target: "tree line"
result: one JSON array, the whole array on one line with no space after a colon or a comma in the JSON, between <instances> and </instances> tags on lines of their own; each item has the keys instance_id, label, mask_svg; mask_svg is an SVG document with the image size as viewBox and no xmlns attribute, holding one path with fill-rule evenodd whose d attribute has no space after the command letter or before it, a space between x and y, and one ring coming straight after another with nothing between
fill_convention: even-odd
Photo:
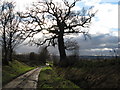
<instances>
[{"instance_id":1,"label":"tree line","mask_svg":"<svg viewBox=\"0 0 120 90\"><path fill-rule=\"evenodd\" d=\"M45 65L47 62L51 62L51 59L52 57L47 49L47 47L46 49L44 45L43 47L39 48L39 49L38 53L33 52L27 53L15 54L13 55L13 59L23 62L31 66L34 66L39 65L37 66L41 65Z\"/></svg>"}]
</instances>

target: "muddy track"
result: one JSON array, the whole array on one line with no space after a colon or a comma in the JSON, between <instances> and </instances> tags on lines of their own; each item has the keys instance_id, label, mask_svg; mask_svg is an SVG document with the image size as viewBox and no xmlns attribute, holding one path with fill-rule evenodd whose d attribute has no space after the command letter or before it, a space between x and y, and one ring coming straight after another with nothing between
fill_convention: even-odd
<instances>
[{"instance_id":1,"label":"muddy track","mask_svg":"<svg viewBox=\"0 0 120 90\"><path fill-rule=\"evenodd\" d=\"M4 86L2 90L4 90L8 88L22 88L22 90L27 89L25 88L29 88L36 89L37 87L38 78L41 68L40 67L35 69L34 69L22 75L11 81L11 82Z\"/></svg>"}]
</instances>

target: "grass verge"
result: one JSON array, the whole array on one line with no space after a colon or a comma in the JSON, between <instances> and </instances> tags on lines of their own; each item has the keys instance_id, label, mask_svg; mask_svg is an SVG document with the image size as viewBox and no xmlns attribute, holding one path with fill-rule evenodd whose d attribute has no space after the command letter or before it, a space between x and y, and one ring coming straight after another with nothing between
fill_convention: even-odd
<instances>
[{"instance_id":1,"label":"grass verge","mask_svg":"<svg viewBox=\"0 0 120 90\"><path fill-rule=\"evenodd\" d=\"M12 80L18 76L30 70L34 69L34 67L31 67L23 63L16 60L12 60L14 61L10 62L9 66L3 66L2 69L2 82L3 86L8 83L8 82Z\"/></svg>"},{"instance_id":2,"label":"grass verge","mask_svg":"<svg viewBox=\"0 0 120 90\"><path fill-rule=\"evenodd\" d=\"M64 78L73 82L77 85L82 88L120 88L120 59L116 60L118 59L115 59L111 60L106 60L96 61L98 60L94 61L80 61L75 64L76 65L69 67L71 66L64 68L58 67L54 67L54 68L58 75L59 75Z\"/></svg>"},{"instance_id":3,"label":"grass verge","mask_svg":"<svg viewBox=\"0 0 120 90\"><path fill-rule=\"evenodd\" d=\"M40 88L79 88L79 87L70 81L58 76L51 67L46 67L42 68L42 69L39 76L38 86L38 90L40 90Z\"/></svg>"}]
</instances>

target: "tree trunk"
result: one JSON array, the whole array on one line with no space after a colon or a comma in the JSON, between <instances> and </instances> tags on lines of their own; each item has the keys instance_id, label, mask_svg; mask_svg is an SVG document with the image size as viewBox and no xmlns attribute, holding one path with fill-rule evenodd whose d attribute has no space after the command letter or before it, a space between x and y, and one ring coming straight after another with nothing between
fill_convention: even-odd
<instances>
[{"instance_id":1,"label":"tree trunk","mask_svg":"<svg viewBox=\"0 0 120 90\"><path fill-rule=\"evenodd\" d=\"M60 66L64 66L66 62L66 54L64 44L64 40L62 32L58 37L58 48L60 56L60 64L59 62Z\"/></svg>"},{"instance_id":2,"label":"tree trunk","mask_svg":"<svg viewBox=\"0 0 120 90\"><path fill-rule=\"evenodd\" d=\"M13 51L10 47L9 56L9 61L12 61L12 55Z\"/></svg>"},{"instance_id":3,"label":"tree trunk","mask_svg":"<svg viewBox=\"0 0 120 90\"><path fill-rule=\"evenodd\" d=\"M3 36L3 40L2 53L2 58L3 56L2 63L4 65L8 65L9 63L8 62L7 55L7 51L6 38L5 25L4 27L3 30L4 28Z\"/></svg>"},{"instance_id":4,"label":"tree trunk","mask_svg":"<svg viewBox=\"0 0 120 90\"><path fill-rule=\"evenodd\" d=\"M7 56L7 52L5 48L3 46L2 48L2 64L4 65L8 65L9 64L8 61Z\"/></svg>"},{"instance_id":5,"label":"tree trunk","mask_svg":"<svg viewBox=\"0 0 120 90\"><path fill-rule=\"evenodd\" d=\"M10 35L9 48L9 61L12 61L12 51L13 53L12 44L12 33L10 31Z\"/></svg>"}]
</instances>

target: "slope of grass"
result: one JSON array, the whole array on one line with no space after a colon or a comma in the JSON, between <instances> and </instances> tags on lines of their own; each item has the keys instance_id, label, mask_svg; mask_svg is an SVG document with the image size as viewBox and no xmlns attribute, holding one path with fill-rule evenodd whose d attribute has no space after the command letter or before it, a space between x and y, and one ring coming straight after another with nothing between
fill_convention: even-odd
<instances>
[{"instance_id":1,"label":"slope of grass","mask_svg":"<svg viewBox=\"0 0 120 90\"><path fill-rule=\"evenodd\" d=\"M79 87L70 81L58 76L51 67L44 67L43 69L42 67L41 73L40 71L38 86L38 90L40 90L40 88L79 88Z\"/></svg>"},{"instance_id":2,"label":"slope of grass","mask_svg":"<svg viewBox=\"0 0 120 90\"><path fill-rule=\"evenodd\" d=\"M31 67L21 62L16 61L18 60L12 60L14 61L10 62L9 66L3 66L2 69L2 84L4 85L13 79L22 74L30 70L34 69L34 67Z\"/></svg>"},{"instance_id":3,"label":"slope of grass","mask_svg":"<svg viewBox=\"0 0 120 90\"><path fill-rule=\"evenodd\" d=\"M112 60L107 60L103 61L105 60L97 61L81 61L77 62L77 64L73 65L75 66L65 68L55 67L54 68L58 75L60 75L60 76L69 80L73 82L77 85L82 88L120 88L120 59L116 60L118 59L114 59Z\"/></svg>"}]
</instances>

